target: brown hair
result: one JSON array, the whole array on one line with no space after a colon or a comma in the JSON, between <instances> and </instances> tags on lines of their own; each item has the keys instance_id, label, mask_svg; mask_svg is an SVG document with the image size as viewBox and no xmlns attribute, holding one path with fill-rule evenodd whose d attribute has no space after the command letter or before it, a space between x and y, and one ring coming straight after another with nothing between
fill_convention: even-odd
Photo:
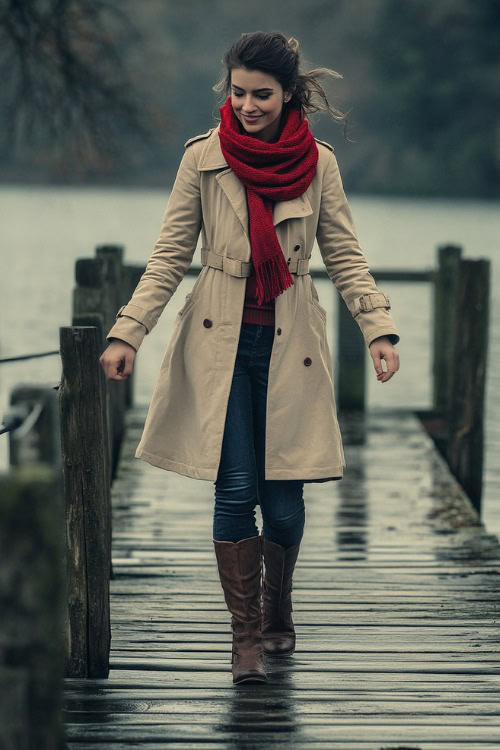
<instances>
[{"instance_id":1,"label":"brown hair","mask_svg":"<svg viewBox=\"0 0 500 750\"><path fill-rule=\"evenodd\" d=\"M329 112L333 119L344 124L344 136L346 135L347 121L347 114L331 106L324 88L317 79L323 76L330 76L337 79L344 77L339 73L328 68L314 68L307 71L302 70L299 49L299 42L292 36L289 40L280 32L266 32L259 31L243 34L227 51L222 60L224 69L218 81L213 87L214 91L222 93L224 98L219 104L223 104L230 92L231 80L231 71L235 68L243 68L249 70L258 70L272 75L281 85L284 91L292 93L290 100L282 106L299 106L305 116L317 112Z\"/></svg>"}]
</instances>

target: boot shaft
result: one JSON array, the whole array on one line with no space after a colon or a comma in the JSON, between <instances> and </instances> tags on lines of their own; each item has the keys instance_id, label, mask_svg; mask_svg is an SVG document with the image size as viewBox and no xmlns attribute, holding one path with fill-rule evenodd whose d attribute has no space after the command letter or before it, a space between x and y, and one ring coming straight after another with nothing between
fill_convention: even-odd
<instances>
[{"instance_id":1,"label":"boot shaft","mask_svg":"<svg viewBox=\"0 0 500 750\"><path fill-rule=\"evenodd\" d=\"M262 580L262 551L260 534L235 542L230 542L214 540L214 546L217 562L219 575L227 607L235 619L244 622L258 621L261 612L260 603Z\"/></svg>"},{"instance_id":2,"label":"boot shaft","mask_svg":"<svg viewBox=\"0 0 500 750\"><path fill-rule=\"evenodd\" d=\"M300 548L300 542L287 549L262 537L262 544L264 568L263 575L263 599L267 613L278 615L281 611L282 615L292 610L291 596L294 571Z\"/></svg>"},{"instance_id":3,"label":"boot shaft","mask_svg":"<svg viewBox=\"0 0 500 750\"><path fill-rule=\"evenodd\" d=\"M266 682L267 678L262 640L261 623L262 552L260 534L237 542L229 542L213 540L219 575L227 606L231 614L232 634L232 662L233 682Z\"/></svg>"}]
</instances>

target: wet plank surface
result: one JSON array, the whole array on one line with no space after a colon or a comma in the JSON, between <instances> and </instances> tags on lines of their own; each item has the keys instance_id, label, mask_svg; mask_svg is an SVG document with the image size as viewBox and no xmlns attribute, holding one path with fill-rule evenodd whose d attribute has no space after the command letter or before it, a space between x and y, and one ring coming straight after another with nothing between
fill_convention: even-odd
<instances>
[{"instance_id":1,"label":"wet plank surface","mask_svg":"<svg viewBox=\"0 0 500 750\"><path fill-rule=\"evenodd\" d=\"M371 410L363 420L346 415L341 421L348 467L343 481L305 485L306 528L294 580L294 613L298 648L292 657L268 659L269 684L233 686L230 665L230 620L218 579L212 540L213 483L189 479L150 466L133 457L146 412L139 407L128 414L128 434L113 492L113 561L115 578L111 583L112 648L110 677L106 680L65 679L64 714L68 749L130 750L132 746L189 750L228 748L251 750L277 746L348 750L492 750L500 747L500 551L496 535L488 534L412 412Z\"/></svg>"}]
</instances>

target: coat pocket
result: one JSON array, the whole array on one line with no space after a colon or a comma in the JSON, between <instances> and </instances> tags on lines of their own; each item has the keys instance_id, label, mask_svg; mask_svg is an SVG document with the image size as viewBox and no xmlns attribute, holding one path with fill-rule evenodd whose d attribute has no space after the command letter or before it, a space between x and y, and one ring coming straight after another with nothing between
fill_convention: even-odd
<instances>
[{"instance_id":1,"label":"coat pocket","mask_svg":"<svg viewBox=\"0 0 500 750\"><path fill-rule=\"evenodd\" d=\"M178 316L180 317L184 316L187 311L192 305L196 299L193 295L193 292L191 292L186 295L185 299L184 304L180 310L179 309Z\"/></svg>"},{"instance_id":2,"label":"coat pocket","mask_svg":"<svg viewBox=\"0 0 500 750\"><path fill-rule=\"evenodd\" d=\"M326 324L327 313L319 301L319 296L313 281L310 276L309 292L308 297L308 302L310 306L316 313L320 318L325 326Z\"/></svg>"},{"instance_id":3,"label":"coat pocket","mask_svg":"<svg viewBox=\"0 0 500 750\"><path fill-rule=\"evenodd\" d=\"M195 304L198 299L197 290L202 278L205 274L206 265L204 266L198 275L192 288L190 292L186 295L185 300L183 305L177 314L178 319L182 318L191 307Z\"/></svg>"}]
</instances>

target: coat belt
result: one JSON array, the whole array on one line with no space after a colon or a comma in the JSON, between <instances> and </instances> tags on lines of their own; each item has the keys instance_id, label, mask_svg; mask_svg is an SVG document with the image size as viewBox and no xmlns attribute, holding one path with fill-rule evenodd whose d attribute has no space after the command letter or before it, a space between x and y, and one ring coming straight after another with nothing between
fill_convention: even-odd
<instances>
[{"instance_id":1,"label":"coat belt","mask_svg":"<svg viewBox=\"0 0 500 750\"><path fill-rule=\"evenodd\" d=\"M252 260L247 262L232 258L220 255L207 248L201 248L201 259L202 265L207 265L217 269L222 270L230 275L240 277L247 277L251 275L253 266ZM294 259L292 258L287 261L290 273L300 275L305 275L309 273L309 259Z\"/></svg>"}]
</instances>

